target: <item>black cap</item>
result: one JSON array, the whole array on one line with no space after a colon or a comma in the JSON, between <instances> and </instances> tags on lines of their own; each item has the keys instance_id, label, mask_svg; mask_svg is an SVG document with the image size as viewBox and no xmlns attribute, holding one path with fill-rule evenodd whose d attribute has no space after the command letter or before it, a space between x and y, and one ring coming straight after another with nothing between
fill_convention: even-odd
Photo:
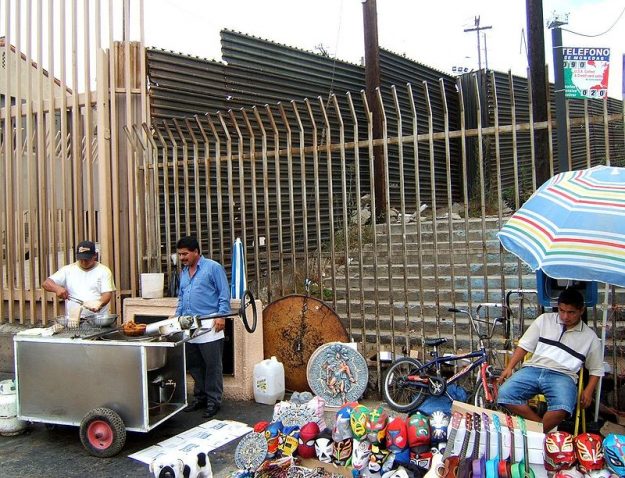
<instances>
[{"instance_id":1,"label":"black cap","mask_svg":"<svg viewBox=\"0 0 625 478\"><path fill-rule=\"evenodd\" d=\"M90 241L83 241L78 244L76 251L76 260L85 260L92 259L96 254L96 249L94 243Z\"/></svg>"}]
</instances>

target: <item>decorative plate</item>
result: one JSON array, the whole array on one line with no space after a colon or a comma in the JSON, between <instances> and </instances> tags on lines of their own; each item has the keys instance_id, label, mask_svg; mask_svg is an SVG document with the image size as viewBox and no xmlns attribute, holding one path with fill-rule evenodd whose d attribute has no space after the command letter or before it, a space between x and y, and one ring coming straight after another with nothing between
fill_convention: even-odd
<instances>
[{"instance_id":1,"label":"decorative plate","mask_svg":"<svg viewBox=\"0 0 625 478\"><path fill-rule=\"evenodd\" d=\"M235 450L234 459L236 465L239 469L256 471L265 460L268 448L265 435L257 432L250 432L240 440Z\"/></svg>"},{"instance_id":2,"label":"decorative plate","mask_svg":"<svg viewBox=\"0 0 625 478\"><path fill-rule=\"evenodd\" d=\"M366 361L360 353L343 343L333 342L321 346L312 354L307 367L307 377L308 383L314 393L324 399L327 407L339 407L344 403L350 401L356 401L363 395L368 383L368 370Z\"/></svg>"}]
</instances>

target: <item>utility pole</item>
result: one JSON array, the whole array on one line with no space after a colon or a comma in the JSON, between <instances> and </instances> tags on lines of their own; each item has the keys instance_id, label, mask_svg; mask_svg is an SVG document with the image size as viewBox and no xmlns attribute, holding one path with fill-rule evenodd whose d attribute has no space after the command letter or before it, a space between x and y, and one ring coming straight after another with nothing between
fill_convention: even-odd
<instances>
[{"instance_id":1,"label":"utility pole","mask_svg":"<svg viewBox=\"0 0 625 478\"><path fill-rule=\"evenodd\" d=\"M480 15L474 17L474 21L475 27L471 28L464 29L464 32L469 32L476 31L477 44L478 62L479 72L482 68L481 57L480 34L482 30L492 29L492 26L488 26L480 27Z\"/></svg>"},{"instance_id":2,"label":"utility pole","mask_svg":"<svg viewBox=\"0 0 625 478\"><path fill-rule=\"evenodd\" d=\"M543 10L542 0L526 0L527 43L527 51L529 71L529 76L531 81L532 107L533 118L534 122L547 122L547 105L548 101L544 33ZM548 143L548 133L546 129L534 131L535 139L535 159L536 181L539 186L550 178Z\"/></svg>"},{"instance_id":3,"label":"utility pole","mask_svg":"<svg viewBox=\"0 0 625 478\"><path fill-rule=\"evenodd\" d=\"M568 24L568 18L561 19L556 15L551 21L548 26L552 31L553 58L554 66L556 117L558 156L559 172L569 171L568 152L568 146L566 124L566 104L564 84L564 72L562 44L562 35L561 26Z\"/></svg>"},{"instance_id":4,"label":"utility pole","mask_svg":"<svg viewBox=\"0 0 625 478\"><path fill-rule=\"evenodd\" d=\"M366 96L372 115L372 127L373 139L380 139L382 135L382 117L376 91L380 86L380 70L377 19L377 7L376 0L362 0L363 6L364 39L365 47L365 64ZM374 146L374 178L375 212L376 218L382 218L386 211L386 181L384 152L382 146Z\"/></svg>"}]
</instances>

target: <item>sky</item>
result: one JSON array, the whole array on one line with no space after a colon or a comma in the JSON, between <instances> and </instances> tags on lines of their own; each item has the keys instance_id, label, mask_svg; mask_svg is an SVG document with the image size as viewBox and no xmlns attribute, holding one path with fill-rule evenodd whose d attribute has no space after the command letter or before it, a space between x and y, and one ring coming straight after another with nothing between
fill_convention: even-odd
<instances>
[{"instance_id":1,"label":"sky","mask_svg":"<svg viewBox=\"0 0 625 478\"><path fill-rule=\"evenodd\" d=\"M225 28L309 51L319 52L319 46L338 59L359 64L364 56L362 0L144 0L144 36L146 45L215 60L221 60L219 31ZM477 41L476 33L463 30L475 26L475 17L480 16L480 25L493 27L484 31L480 41L482 66L488 61L488 68L525 76L527 69L525 0L377 0L379 43L381 47L451 74L453 66L478 69ZM561 28L587 35L605 34L594 37L583 37L563 30L563 45L573 47L611 47L609 96L622 99L623 54L625 50L625 0L543 0L544 23L552 19L554 11L562 17L568 13L568 24ZM551 31L545 27L545 56L550 68L550 78L553 82Z\"/></svg>"}]
</instances>

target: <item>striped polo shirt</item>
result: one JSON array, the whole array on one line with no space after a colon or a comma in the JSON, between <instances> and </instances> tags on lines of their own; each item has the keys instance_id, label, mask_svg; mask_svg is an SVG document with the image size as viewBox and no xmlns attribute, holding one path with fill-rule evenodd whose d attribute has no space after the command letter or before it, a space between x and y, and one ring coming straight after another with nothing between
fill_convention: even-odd
<instances>
[{"instance_id":1,"label":"striped polo shirt","mask_svg":"<svg viewBox=\"0 0 625 478\"><path fill-rule=\"evenodd\" d=\"M566 374L576 382L580 368L585 364L591 375L598 376L604 376L603 359L600 340L592 329L581 321L573 328L567 330L564 324L560 321L558 313L544 313L533 322L521 338L518 345L525 350L533 353L532 357L522 365L549 369Z\"/></svg>"}]
</instances>

